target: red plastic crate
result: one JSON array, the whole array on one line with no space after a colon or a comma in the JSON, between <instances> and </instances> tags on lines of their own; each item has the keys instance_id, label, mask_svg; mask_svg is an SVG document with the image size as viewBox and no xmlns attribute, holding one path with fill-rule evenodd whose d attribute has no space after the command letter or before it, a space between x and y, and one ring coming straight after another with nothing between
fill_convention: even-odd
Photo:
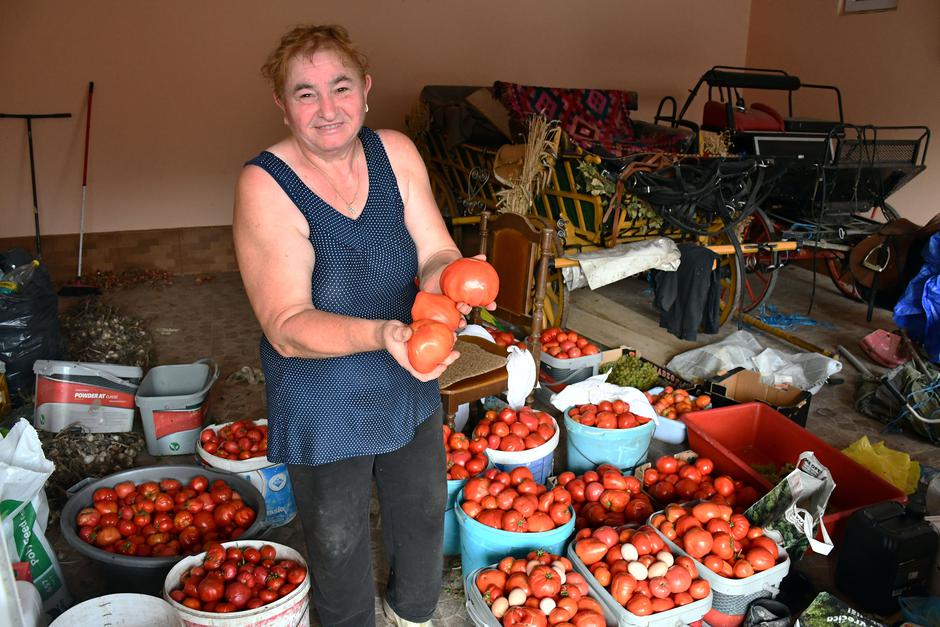
<instances>
[{"instance_id":1,"label":"red plastic crate","mask_svg":"<svg viewBox=\"0 0 940 627\"><path fill-rule=\"evenodd\" d=\"M754 402L691 413L682 416L681 420L686 423L690 448L703 456L711 458L718 470L768 491L774 487L750 465L774 464L779 467L787 463L795 464L803 451L813 451L819 461L828 468L836 484L823 519L827 529L835 542L842 539L849 516L857 509L871 504L889 500L905 503L908 499L904 492L873 473L764 403Z\"/></svg>"}]
</instances>

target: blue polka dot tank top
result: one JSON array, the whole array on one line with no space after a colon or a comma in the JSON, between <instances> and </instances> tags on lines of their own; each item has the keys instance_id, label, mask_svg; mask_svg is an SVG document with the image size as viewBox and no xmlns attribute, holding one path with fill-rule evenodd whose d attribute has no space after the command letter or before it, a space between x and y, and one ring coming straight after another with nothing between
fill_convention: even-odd
<instances>
[{"instance_id":1,"label":"blue polka dot tank top","mask_svg":"<svg viewBox=\"0 0 940 627\"><path fill-rule=\"evenodd\" d=\"M278 354L264 336L260 346L262 367L266 377L269 428L268 457L271 462L318 465L357 456L381 454L396 450L411 441L417 427L441 405L437 381L419 382L383 350L325 359L286 358ZM410 311L417 292L415 281L418 271L416 247L403 222L404 205L388 157L377 133L365 127L359 133L369 172L367 203L356 220L339 213L308 188L287 164L267 150L248 162L267 171L292 200L308 222L315 259L311 292L313 305L320 310L363 319L412 321Z\"/></svg>"}]
</instances>

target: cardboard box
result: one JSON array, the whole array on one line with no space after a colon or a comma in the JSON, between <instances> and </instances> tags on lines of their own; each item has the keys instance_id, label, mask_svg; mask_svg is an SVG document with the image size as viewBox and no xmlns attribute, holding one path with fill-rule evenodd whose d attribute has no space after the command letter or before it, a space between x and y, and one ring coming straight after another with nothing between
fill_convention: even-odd
<instances>
[{"instance_id":1,"label":"cardboard box","mask_svg":"<svg viewBox=\"0 0 940 627\"><path fill-rule=\"evenodd\" d=\"M812 398L810 393L789 385L769 386L762 383L758 372L736 367L727 373L713 377L702 386L712 398L712 407L725 407L733 404L757 401L767 404L799 425L805 427Z\"/></svg>"}]
</instances>

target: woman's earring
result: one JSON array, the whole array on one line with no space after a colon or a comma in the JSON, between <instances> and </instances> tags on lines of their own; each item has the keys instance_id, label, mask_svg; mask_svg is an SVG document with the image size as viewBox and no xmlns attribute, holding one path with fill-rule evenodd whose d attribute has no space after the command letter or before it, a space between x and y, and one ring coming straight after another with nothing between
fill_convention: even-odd
<instances>
[{"instance_id":1,"label":"woman's earring","mask_svg":"<svg viewBox=\"0 0 940 627\"><path fill-rule=\"evenodd\" d=\"M366 102L365 109L366 114L369 110L369 106Z\"/></svg>"}]
</instances>

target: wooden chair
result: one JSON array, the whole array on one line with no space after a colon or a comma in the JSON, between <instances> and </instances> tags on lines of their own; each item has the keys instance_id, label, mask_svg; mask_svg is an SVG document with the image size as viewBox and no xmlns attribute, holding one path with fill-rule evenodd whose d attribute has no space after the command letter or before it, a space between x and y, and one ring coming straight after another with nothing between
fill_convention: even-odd
<instances>
[{"instance_id":1,"label":"wooden chair","mask_svg":"<svg viewBox=\"0 0 940 627\"><path fill-rule=\"evenodd\" d=\"M480 230L480 251L494 267L499 275L500 287L496 302L497 308L492 315L524 330L527 334L526 343L535 360L537 371L540 363L541 348L539 337L543 323L543 310L550 259L554 251L554 232L549 228L536 228L526 217L512 213L496 214L485 212L481 215ZM495 370L458 381L440 390L447 424L453 427L457 408L462 404L506 391L509 374L504 366ZM505 348L477 338L461 338L473 342L494 354L505 355ZM474 321L479 323L479 312L475 312Z\"/></svg>"}]
</instances>

